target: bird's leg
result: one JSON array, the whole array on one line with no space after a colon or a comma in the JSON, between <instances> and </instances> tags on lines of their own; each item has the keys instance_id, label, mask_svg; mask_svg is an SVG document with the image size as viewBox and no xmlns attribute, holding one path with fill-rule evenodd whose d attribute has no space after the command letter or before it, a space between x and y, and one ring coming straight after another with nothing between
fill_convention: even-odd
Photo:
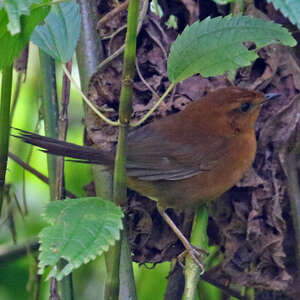
<instances>
[{"instance_id":1,"label":"bird's leg","mask_svg":"<svg viewBox=\"0 0 300 300\"><path fill-rule=\"evenodd\" d=\"M204 267L201 261L201 259L203 256L203 254L208 255L209 253L203 249L195 247L192 245L190 243L187 239L172 220L165 211L166 210L158 206L158 210L161 215L165 221L171 228L183 244L185 248L187 253L191 256L200 269L200 273L203 274L204 272ZM179 258L183 258L182 257L184 253L180 254Z\"/></svg>"}]
</instances>

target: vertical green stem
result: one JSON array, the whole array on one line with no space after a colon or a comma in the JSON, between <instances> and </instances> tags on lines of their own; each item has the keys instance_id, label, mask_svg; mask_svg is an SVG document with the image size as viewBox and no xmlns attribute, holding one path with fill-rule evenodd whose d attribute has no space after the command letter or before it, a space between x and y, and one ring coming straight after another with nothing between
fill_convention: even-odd
<instances>
[{"instance_id":1,"label":"vertical green stem","mask_svg":"<svg viewBox=\"0 0 300 300\"><path fill-rule=\"evenodd\" d=\"M45 129L46 135L54 138L58 138L58 123L59 113L57 95L56 82L55 61L49 56L40 49L40 67L41 75L42 97L42 103L44 119ZM57 157L48 154L47 158L48 162L48 166L49 184L51 200L58 200L56 192L57 164ZM71 300L74 298L73 291L72 278L71 274L62 279L61 286L62 300ZM58 264L58 268L62 269L66 263L64 260L60 260Z\"/></svg>"},{"instance_id":2,"label":"vertical green stem","mask_svg":"<svg viewBox=\"0 0 300 300\"><path fill-rule=\"evenodd\" d=\"M131 0L129 4L127 30L124 55L124 61L122 79L122 85L120 99L119 114L120 126L117 151L116 155L115 164L114 176L113 199L116 204L121 205L126 204L126 190L127 186L126 163L126 142L130 119L132 111L132 103L133 79L135 72L136 45L137 25L138 16L139 0Z\"/></svg>"},{"instance_id":3,"label":"vertical green stem","mask_svg":"<svg viewBox=\"0 0 300 300\"><path fill-rule=\"evenodd\" d=\"M82 24L81 22L81 33L76 53L78 62L82 91L87 92L90 79L97 70L97 66L103 58L103 54L100 37L96 31L97 15L97 1L76 0L80 6ZM120 245L122 245L122 250L127 248L123 246L124 240L123 238L120 244L119 242L107 252L105 256L107 269L107 276L105 290L105 299L118 299L119 293L119 277ZM111 174L103 169L101 166L93 166L93 171L95 180L96 194L104 199L113 199L112 193ZM126 261L121 268L125 265L128 267L130 263L131 272L123 272L124 282L127 281L127 286L122 285L120 293L125 294L124 290L127 290L130 295L129 299L136 299L136 295L135 288L130 288L130 286L134 285L134 281L132 273L131 258L127 251L127 256ZM136 14L138 6L136 6ZM133 29L129 29L130 33ZM113 267L117 264L117 268ZM135 49L134 51L134 58L135 56ZM129 16L128 18L133 18Z\"/></svg>"},{"instance_id":4,"label":"vertical green stem","mask_svg":"<svg viewBox=\"0 0 300 300\"><path fill-rule=\"evenodd\" d=\"M118 142L115 163L113 190L113 201L118 205L122 205L126 204L127 175L126 172L126 142L129 125L132 109L133 78L135 73L136 43L139 6L139 0L131 0L129 3L127 23L127 31L125 45L123 70L122 79L122 85L120 98L119 115L120 124ZM118 299L120 281L118 276L120 268L120 257L122 241L119 241L111 250L113 254L111 268L107 279L111 286L107 285L105 293L105 300L109 299L113 300ZM122 238L124 233L121 233L121 240Z\"/></svg>"},{"instance_id":5,"label":"vertical green stem","mask_svg":"<svg viewBox=\"0 0 300 300\"><path fill-rule=\"evenodd\" d=\"M183 297L184 300L192 300L195 298L197 287L200 277L200 271L198 266L189 254L186 258L186 262L184 271L185 279L185 287ZM206 232L207 225L208 219L208 213L206 207L202 207L197 213L194 218L194 222L190 242L194 245L198 245L202 248L206 249L208 246L208 242Z\"/></svg>"},{"instance_id":6,"label":"vertical green stem","mask_svg":"<svg viewBox=\"0 0 300 300\"><path fill-rule=\"evenodd\" d=\"M58 136L58 109L55 68L55 61L51 57L41 50L39 51L40 61L41 87L42 89L42 105L46 136L57 138ZM55 200L56 170L56 157L52 155L47 155L49 182L51 200Z\"/></svg>"},{"instance_id":7,"label":"vertical green stem","mask_svg":"<svg viewBox=\"0 0 300 300\"><path fill-rule=\"evenodd\" d=\"M7 165L7 161L9 141L10 121L10 105L11 99L12 77L12 73L13 69L12 64L3 70L2 75L1 93L0 120L0 217L1 215L4 192L5 177Z\"/></svg>"},{"instance_id":8,"label":"vertical green stem","mask_svg":"<svg viewBox=\"0 0 300 300\"><path fill-rule=\"evenodd\" d=\"M137 294L133 271L131 256L131 248L128 240L128 236L126 228L126 226L122 232L122 237L121 252L120 263L121 267L120 268L120 286L119 299L126 299L137 300Z\"/></svg>"}]
</instances>

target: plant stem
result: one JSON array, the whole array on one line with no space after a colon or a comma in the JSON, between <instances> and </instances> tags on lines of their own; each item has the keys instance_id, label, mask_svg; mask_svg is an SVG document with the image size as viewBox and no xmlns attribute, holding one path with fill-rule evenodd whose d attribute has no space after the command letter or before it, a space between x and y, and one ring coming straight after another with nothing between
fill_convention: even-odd
<instances>
[{"instance_id":1,"label":"plant stem","mask_svg":"<svg viewBox=\"0 0 300 300\"><path fill-rule=\"evenodd\" d=\"M70 81L65 73L63 73L62 84L61 108L59 115L58 122L58 138L62 141L66 141L67 132L68 128L68 108L70 97ZM66 196L64 180L64 157L57 157L56 160L57 161L56 168L56 189L55 194L57 200L64 199ZM65 66L70 73L72 69L72 59Z\"/></svg>"},{"instance_id":2,"label":"plant stem","mask_svg":"<svg viewBox=\"0 0 300 300\"><path fill-rule=\"evenodd\" d=\"M79 67L81 86L81 88L85 94L88 90L89 82L92 76L97 70L97 66L103 58L103 52L99 35L96 30L97 15L96 12L96 2L82 0L78 0L80 7L82 24L81 22L81 34L76 53ZM108 277L106 281L105 291L106 295L111 295L117 299L119 295L119 272L115 272L119 267L116 269L110 267L114 265L115 257L120 257L118 256L119 250L115 251L114 247L111 247L109 251L105 255ZM106 171L105 172L101 166L93 166L93 171L95 180L96 194L104 199L112 199L112 186L111 181L112 177L110 173ZM130 289L130 286L134 285L134 279L131 272L122 272L124 281L127 282L127 287L123 284L121 290ZM131 258L127 252L126 261L121 267L122 268L129 263L131 266ZM136 295L129 291L130 299L136 299ZM120 243L116 246L116 249L120 248ZM125 292L120 291L121 294L125 294ZM124 239L122 239L122 244L124 243ZM120 259L118 258L118 266ZM116 281L117 287L115 284Z\"/></svg>"},{"instance_id":3,"label":"plant stem","mask_svg":"<svg viewBox=\"0 0 300 300\"><path fill-rule=\"evenodd\" d=\"M41 50L40 51L40 64L41 68L42 88L42 104L44 117L45 129L46 135L54 138L58 138L58 117L59 119L58 106L56 84L56 80L55 63L53 59ZM57 200L61 197L57 193L57 184L62 184L56 182L58 172L57 163L57 158L51 155L47 155L48 164L49 184L51 200ZM70 274L62 279L61 284L62 300L71 300L75 297L73 295L72 274ZM62 259L58 263L58 268L63 268L66 262ZM53 284L56 284L56 281L53 281Z\"/></svg>"},{"instance_id":4,"label":"plant stem","mask_svg":"<svg viewBox=\"0 0 300 300\"><path fill-rule=\"evenodd\" d=\"M293 150L287 155L286 164L287 169L286 169L288 181L288 190L290 202L291 210L290 208L291 213L295 232L296 248L297 249L296 254L296 260L298 273L300 269L300 201L299 203L300 195L300 191L298 171L297 166L298 166L297 159L299 155L300 151L300 143L298 142Z\"/></svg>"},{"instance_id":5,"label":"plant stem","mask_svg":"<svg viewBox=\"0 0 300 300\"><path fill-rule=\"evenodd\" d=\"M19 165L25 170L29 172L35 176L46 184L49 184L49 178L37 170L33 168L28 164L22 160L17 156L14 154L10 152L8 153L8 157L14 161ZM70 198L77 198L74 194L67 190L66 191L66 196Z\"/></svg>"},{"instance_id":6,"label":"plant stem","mask_svg":"<svg viewBox=\"0 0 300 300\"><path fill-rule=\"evenodd\" d=\"M4 190L6 170L7 166L7 160L9 143L10 121L10 104L11 100L12 78L12 73L13 69L12 64L3 70L2 74L1 93L0 116L0 125L1 123L0 130L0 217L2 209L3 202Z\"/></svg>"},{"instance_id":7,"label":"plant stem","mask_svg":"<svg viewBox=\"0 0 300 300\"><path fill-rule=\"evenodd\" d=\"M131 248L128 239L128 233L125 227L121 234L123 234L121 247L121 251L120 264L121 264L120 271L120 287L119 298L122 299L126 299L137 300L137 293L134 278L131 256Z\"/></svg>"},{"instance_id":8,"label":"plant stem","mask_svg":"<svg viewBox=\"0 0 300 300\"><path fill-rule=\"evenodd\" d=\"M198 266L190 255L186 256L186 262L184 270L185 280L185 288L183 296L183 300L193 300L196 294L198 282L200 278L200 271ZM194 222L190 242L194 245L196 244L205 249L208 247L208 242L206 232L207 225L208 219L208 213L206 207L202 207L197 213L194 218ZM200 236L199 233L203 233Z\"/></svg>"},{"instance_id":9,"label":"plant stem","mask_svg":"<svg viewBox=\"0 0 300 300\"><path fill-rule=\"evenodd\" d=\"M132 108L133 79L135 72L136 44L137 29L139 6L139 0L131 0L129 3L127 22L127 31L125 45L123 70L122 79L122 85L120 97L119 114L119 120L120 124L117 149L115 163L113 189L113 201L118 205L122 205L126 204L127 200L126 196L127 186L126 161L126 142ZM106 286L105 295L105 299L113 300L118 299L120 282L119 276L120 270L120 258L122 239L124 233L122 232L120 239L121 239L115 246L110 248L113 254L111 258L112 263L108 277L108 283L111 284Z\"/></svg>"},{"instance_id":10,"label":"plant stem","mask_svg":"<svg viewBox=\"0 0 300 300\"><path fill-rule=\"evenodd\" d=\"M58 109L57 94L56 85L55 62L51 57L41 50L39 51L40 61L41 84L42 90L42 105L44 121L45 129L45 134L50 137L57 138L58 136L57 119L58 121ZM51 200L55 200L56 171L56 157L52 155L47 155L48 169L49 180L50 196Z\"/></svg>"},{"instance_id":11,"label":"plant stem","mask_svg":"<svg viewBox=\"0 0 300 300\"><path fill-rule=\"evenodd\" d=\"M84 93L88 93L88 86L91 78L96 71L99 64L103 59L103 52L99 35L96 30L96 24L98 19L96 6L96 2L82 0L78 0L80 7L82 24L81 22L81 31L79 43L76 51L79 69L81 85L81 88ZM109 251L105 254L105 258L107 270L107 277L105 285L105 290L107 294L110 289L116 289L118 295L119 288L114 288L114 278L117 278L117 283L119 280L119 276L122 276L122 281L123 283L120 289L120 294L125 295L125 294L130 295L130 299L136 299L136 295L131 287L135 285L132 270L130 253L124 250L126 241L123 237L122 242L122 255L122 265L120 271L121 275L114 273L111 269L115 255L114 247L111 247ZM112 200L112 174L106 169L99 165L94 165L92 166L96 192L97 196L107 200ZM131 266L131 272L127 271L129 270L128 264ZM121 270L126 267L126 272Z\"/></svg>"}]
</instances>

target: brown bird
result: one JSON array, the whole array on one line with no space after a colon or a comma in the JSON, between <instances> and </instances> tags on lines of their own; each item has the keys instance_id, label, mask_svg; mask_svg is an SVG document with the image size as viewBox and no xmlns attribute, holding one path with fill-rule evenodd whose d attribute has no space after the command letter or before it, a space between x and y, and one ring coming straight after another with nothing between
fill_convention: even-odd
<instances>
[{"instance_id":1,"label":"brown bird","mask_svg":"<svg viewBox=\"0 0 300 300\"><path fill-rule=\"evenodd\" d=\"M165 208L173 208L177 209L194 208L217 198L239 181L243 175L250 167L255 157L256 149L256 141L254 128L260 109L266 98L262 93L242 88L230 87L216 90L187 106L185 110L178 113L155 121L145 126L133 129L128 135L127 146L127 163L128 187L158 202L160 212L178 236L197 262L197 254L183 235L179 233L175 225L165 213ZM74 158L91 163L106 165L113 171L115 152L108 153L94 148L84 147L31 133L21 131L21 138L27 143L41 147L45 152Z\"/></svg>"}]
</instances>

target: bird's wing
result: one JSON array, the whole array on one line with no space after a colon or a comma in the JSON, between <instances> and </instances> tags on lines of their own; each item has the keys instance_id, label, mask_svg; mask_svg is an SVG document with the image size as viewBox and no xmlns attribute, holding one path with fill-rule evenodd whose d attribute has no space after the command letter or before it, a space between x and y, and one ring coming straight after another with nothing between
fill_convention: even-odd
<instances>
[{"instance_id":1,"label":"bird's wing","mask_svg":"<svg viewBox=\"0 0 300 300\"><path fill-rule=\"evenodd\" d=\"M183 145L175 141L165 137L161 132L150 126L146 126L136 130L128 136L127 153L127 172L129 176L138 177L139 179L152 181L159 180L179 180L191 177L200 173L209 171L215 165L220 161L227 151L230 144L228 138L217 136L211 136L204 133L196 136L194 142L188 143Z\"/></svg>"}]
</instances>

